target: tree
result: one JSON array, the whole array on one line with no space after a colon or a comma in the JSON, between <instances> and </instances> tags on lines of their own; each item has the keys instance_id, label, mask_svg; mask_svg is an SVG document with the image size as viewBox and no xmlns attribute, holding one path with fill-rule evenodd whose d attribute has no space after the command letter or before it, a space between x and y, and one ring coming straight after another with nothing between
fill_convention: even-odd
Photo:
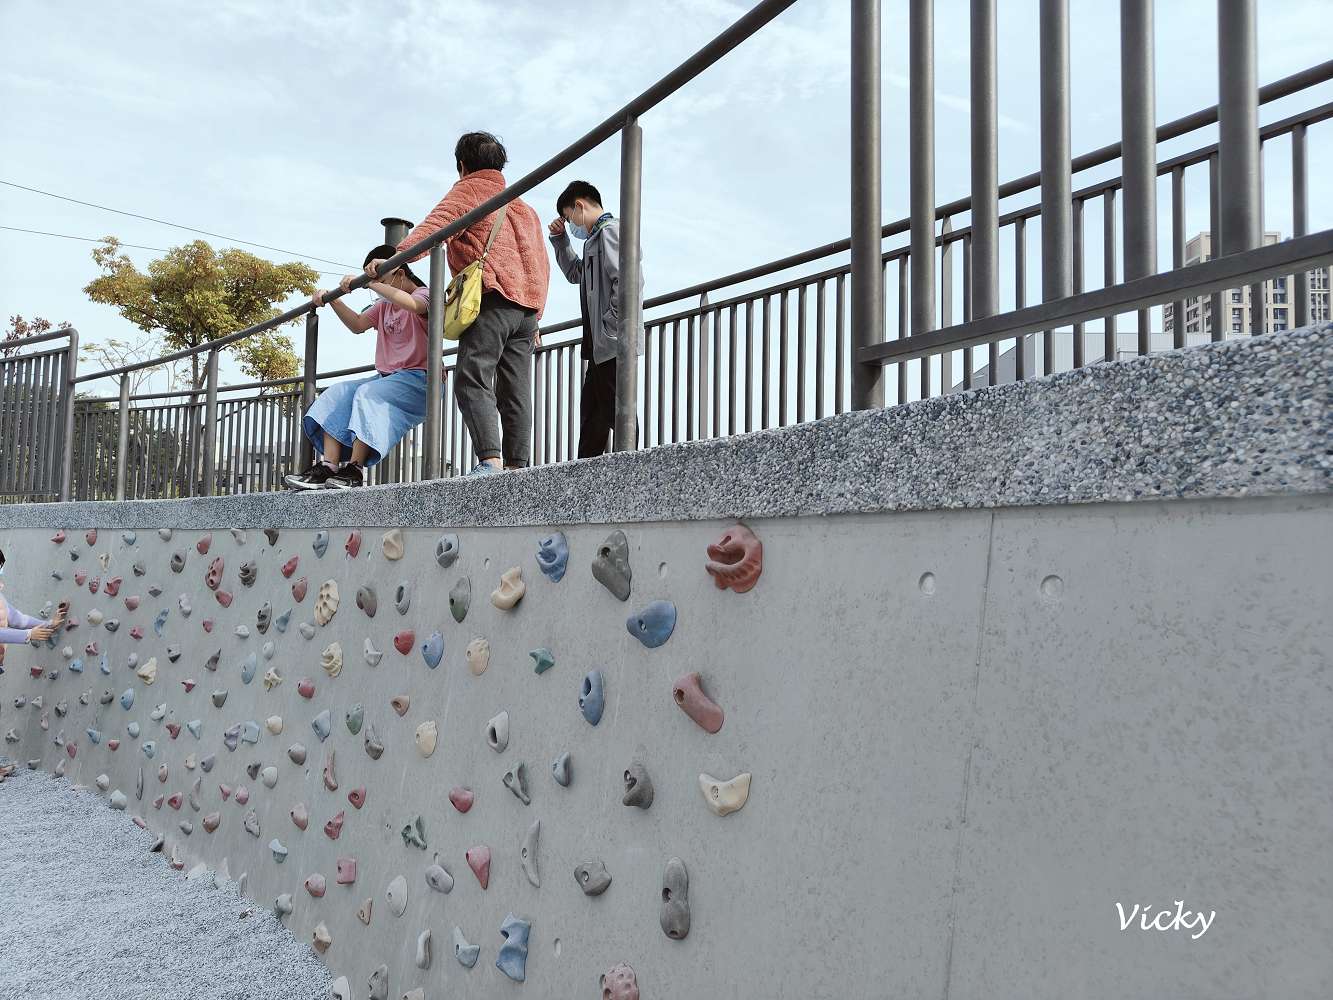
<instances>
[{"instance_id":1,"label":"tree","mask_svg":"<svg viewBox=\"0 0 1333 1000\"><path fill-rule=\"evenodd\" d=\"M9 316L9 326L0 342L0 357L15 355L20 348L13 342L32 336L40 335L54 329L61 330L69 328L71 324L65 320L57 325L41 317L35 317L29 322L20 315Z\"/></svg>"},{"instance_id":2,"label":"tree","mask_svg":"<svg viewBox=\"0 0 1333 1000\"><path fill-rule=\"evenodd\" d=\"M298 292L310 295L316 288L317 272L301 263L276 264L235 248L216 251L202 239L168 251L165 256L149 263L146 274L139 271L126 255L119 253L119 242L108 236L91 253L102 273L83 289L92 301L114 306L123 317L147 333L161 333L163 346L169 351L196 347L280 314L275 304ZM300 368L290 337L270 331L227 346L246 374L259 381L294 377ZM205 368L197 354L191 358L191 385L196 388L203 386Z\"/></svg>"},{"instance_id":3,"label":"tree","mask_svg":"<svg viewBox=\"0 0 1333 1000\"><path fill-rule=\"evenodd\" d=\"M91 362L105 371L149 361L167 353L161 338L154 334L146 334L133 339L112 338L83 345L80 350L80 362ZM181 362L177 361L165 364L142 368L129 373L131 395L137 395L143 388L145 383L157 373L164 373L166 380L164 391L172 392L189 388Z\"/></svg>"}]
</instances>

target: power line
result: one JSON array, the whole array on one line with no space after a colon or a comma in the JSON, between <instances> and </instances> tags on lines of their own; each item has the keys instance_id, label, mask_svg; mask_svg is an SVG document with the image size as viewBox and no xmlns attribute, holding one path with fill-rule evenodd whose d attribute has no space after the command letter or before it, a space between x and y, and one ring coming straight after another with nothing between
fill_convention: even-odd
<instances>
[{"instance_id":1,"label":"power line","mask_svg":"<svg viewBox=\"0 0 1333 1000\"><path fill-rule=\"evenodd\" d=\"M72 235L33 230L16 227L0 225L0 229L9 231L97 243L103 242L105 238L90 238ZM156 252L167 253L171 251L162 248L126 243L117 241L119 247L147 250ZM343 275L336 272L317 271L315 273L327 276L342 277Z\"/></svg>"},{"instance_id":2,"label":"power line","mask_svg":"<svg viewBox=\"0 0 1333 1000\"><path fill-rule=\"evenodd\" d=\"M121 210L30 187L6 180L0 179L0 184L69 202L188 231L235 243L261 248L274 252L328 263L355 270L353 266L340 262L231 237L139 214Z\"/></svg>"}]
</instances>

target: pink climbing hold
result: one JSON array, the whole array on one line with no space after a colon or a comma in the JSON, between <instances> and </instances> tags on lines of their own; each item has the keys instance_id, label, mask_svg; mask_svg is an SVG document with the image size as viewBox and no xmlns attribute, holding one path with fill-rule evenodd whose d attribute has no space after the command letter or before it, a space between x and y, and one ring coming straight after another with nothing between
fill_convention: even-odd
<instances>
[{"instance_id":1,"label":"pink climbing hold","mask_svg":"<svg viewBox=\"0 0 1333 1000\"><path fill-rule=\"evenodd\" d=\"M308 811L304 803L298 803L290 812L293 823L301 830L306 830L308 825Z\"/></svg>"},{"instance_id":2,"label":"pink climbing hold","mask_svg":"<svg viewBox=\"0 0 1333 1000\"><path fill-rule=\"evenodd\" d=\"M314 681L310 678L306 677L298 681L297 688L299 694L304 698L309 699L313 698L315 691L315 686Z\"/></svg>"},{"instance_id":3,"label":"pink climbing hold","mask_svg":"<svg viewBox=\"0 0 1333 1000\"><path fill-rule=\"evenodd\" d=\"M67 537L66 533L63 529L59 529L51 538L50 541L58 545L64 543Z\"/></svg>"},{"instance_id":4,"label":"pink climbing hold","mask_svg":"<svg viewBox=\"0 0 1333 1000\"><path fill-rule=\"evenodd\" d=\"M74 580L77 586L82 587L87 579L87 573L83 571L76 571L74 575Z\"/></svg>"},{"instance_id":5,"label":"pink climbing hold","mask_svg":"<svg viewBox=\"0 0 1333 1000\"><path fill-rule=\"evenodd\" d=\"M85 540L88 546L92 546L95 545L98 537L98 532L96 528L93 528L86 531L85 536Z\"/></svg>"},{"instance_id":6,"label":"pink climbing hold","mask_svg":"<svg viewBox=\"0 0 1333 1000\"><path fill-rule=\"evenodd\" d=\"M298 567L299 563L299 557L293 556L285 562L281 568L281 572L284 578L290 578Z\"/></svg>"},{"instance_id":7,"label":"pink climbing hold","mask_svg":"<svg viewBox=\"0 0 1333 1000\"><path fill-rule=\"evenodd\" d=\"M128 631L131 638L137 641L142 640L144 632L140 626L134 626Z\"/></svg>"},{"instance_id":8,"label":"pink climbing hold","mask_svg":"<svg viewBox=\"0 0 1333 1000\"><path fill-rule=\"evenodd\" d=\"M120 745L120 740L117 738L112 738L107 740L107 746L110 751L116 751Z\"/></svg>"},{"instance_id":9,"label":"pink climbing hold","mask_svg":"<svg viewBox=\"0 0 1333 1000\"><path fill-rule=\"evenodd\" d=\"M104 588L104 592L107 597L116 597L123 582L123 577L116 576L108 580Z\"/></svg>"},{"instance_id":10,"label":"pink climbing hold","mask_svg":"<svg viewBox=\"0 0 1333 1000\"><path fill-rule=\"evenodd\" d=\"M192 679L185 679L180 682L187 693L191 692L198 683Z\"/></svg>"},{"instance_id":11,"label":"pink climbing hold","mask_svg":"<svg viewBox=\"0 0 1333 1000\"><path fill-rule=\"evenodd\" d=\"M349 558L355 559L359 553L361 542L361 532L358 530L353 530L349 534L345 544L345 549L346 553Z\"/></svg>"},{"instance_id":12,"label":"pink climbing hold","mask_svg":"<svg viewBox=\"0 0 1333 1000\"><path fill-rule=\"evenodd\" d=\"M250 797L248 789L246 786L239 786L236 791L234 797L237 804L244 805L248 802Z\"/></svg>"},{"instance_id":13,"label":"pink climbing hold","mask_svg":"<svg viewBox=\"0 0 1333 1000\"><path fill-rule=\"evenodd\" d=\"M345 818L345 812L341 810L324 825L324 832L329 839L336 840L339 838Z\"/></svg>"},{"instance_id":14,"label":"pink climbing hold","mask_svg":"<svg viewBox=\"0 0 1333 1000\"><path fill-rule=\"evenodd\" d=\"M73 742L66 743L65 749L68 757L72 759L76 757L77 753L77 744Z\"/></svg>"},{"instance_id":15,"label":"pink climbing hold","mask_svg":"<svg viewBox=\"0 0 1333 1000\"><path fill-rule=\"evenodd\" d=\"M215 622L211 619L204 619L202 622L202 627L206 633L211 633Z\"/></svg>"},{"instance_id":16,"label":"pink climbing hold","mask_svg":"<svg viewBox=\"0 0 1333 1000\"><path fill-rule=\"evenodd\" d=\"M356 860L353 858L339 858L336 863L337 874L336 877L337 883L341 885L350 885L356 882Z\"/></svg>"},{"instance_id":17,"label":"pink climbing hold","mask_svg":"<svg viewBox=\"0 0 1333 1000\"><path fill-rule=\"evenodd\" d=\"M362 808L366 800L366 790L364 786L361 786L352 790L348 794L348 800L358 810Z\"/></svg>"},{"instance_id":18,"label":"pink climbing hold","mask_svg":"<svg viewBox=\"0 0 1333 1000\"><path fill-rule=\"evenodd\" d=\"M296 581L292 586L291 590L294 600L298 602L303 602L307 594L308 588L308 578L303 576Z\"/></svg>"},{"instance_id":19,"label":"pink climbing hold","mask_svg":"<svg viewBox=\"0 0 1333 1000\"><path fill-rule=\"evenodd\" d=\"M212 535L210 531L201 537L196 544L196 549L200 555L206 555L211 547Z\"/></svg>"},{"instance_id":20,"label":"pink climbing hold","mask_svg":"<svg viewBox=\"0 0 1333 1000\"><path fill-rule=\"evenodd\" d=\"M203 827L205 831L211 834L217 829L221 822L221 812L213 812L205 816L202 822Z\"/></svg>"},{"instance_id":21,"label":"pink climbing hold","mask_svg":"<svg viewBox=\"0 0 1333 1000\"><path fill-rule=\"evenodd\" d=\"M174 810L179 811L183 802L183 796L178 792L168 797L167 804Z\"/></svg>"},{"instance_id":22,"label":"pink climbing hold","mask_svg":"<svg viewBox=\"0 0 1333 1000\"><path fill-rule=\"evenodd\" d=\"M179 724L174 722L165 724L171 738L174 740L178 738L181 728Z\"/></svg>"},{"instance_id":23,"label":"pink climbing hold","mask_svg":"<svg viewBox=\"0 0 1333 1000\"><path fill-rule=\"evenodd\" d=\"M137 610L141 602L141 598L137 595L127 596L124 600L125 607L130 611Z\"/></svg>"},{"instance_id":24,"label":"pink climbing hold","mask_svg":"<svg viewBox=\"0 0 1333 1000\"><path fill-rule=\"evenodd\" d=\"M223 559L219 556L212 560L206 572L205 579L206 586L211 590L217 590L222 580L225 564Z\"/></svg>"},{"instance_id":25,"label":"pink climbing hold","mask_svg":"<svg viewBox=\"0 0 1333 1000\"><path fill-rule=\"evenodd\" d=\"M93 577L88 584L88 589L91 594L97 594L100 588L100 577Z\"/></svg>"},{"instance_id":26,"label":"pink climbing hold","mask_svg":"<svg viewBox=\"0 0 1333 1000\"><path fill-rule=\"evenodd\" d=\"M135 815L132 819L132 822L141 829L147 830L147 826L146 821L141 817Z\"/></svg>"},{"instance_id":27,"label":"pink climbing hold","mask_svg":"<svg viewBox=\"0 0 1333 1000\"><path fill-rule=\"evenodd\" d=\"M41 678L44 669L40 666L30 666L29 671L32 678Z\"/></svg>"},{"instance_id":28,"label":"pink climbing hold","mask_svg":"<svg viewBox=\"0 0 1333 1000\"><path fill-rule=\"evenodd\" d=\"M697 724L706 731L712 734L717 733L722 727L725 717L723 709L704 693L701 684L701 675L696 671L683 676L676 681L673 690L673 697L677 705Z\"/></svg>"},{"instance_id":29,"label":"pink climbing hold","mask_svg":"<svg viewBox=\"0 0 1333 1000\"><path fill-rule=\"evenodd\" d=\"M319 898L325 896L326 886L326 879L322 874L316 873L307 877L304 884L307 891L312 897Z\"/></svg>"},{"instance_id":30,"label":"pink climbing hold","mask_svg":"<svg viewBox=\"0 0 1333 1000\"><path fill-rule=\"evenodd\" d=\"M229 591L223 590L218 590L215 594L218 603L225 608L230 607L233 600L233 596Z\"/></svg>"},{"instance_id":31,"label":"pink climbing hold","mask_svg":"<svg viewBox=\"0 0 1333 1000\"><path fill-rule=\"evenodd\" d=\"M219 791L224 801L229 800L232 794L232 789L230 785L223 783L219 785Z\"/></svg>"},{"instance_id":32,"label":"pink climbing hold","mask_svg":"<svg viewBox=\"0 0 1333 1000\"><path fill-rule=\"evenodd\" d=\"M160 810L166 798L162 795L158 795L152 800L153 807Z\"/></svg>"},{"instance_id":33,"label":"pink climbing hold","mask_svg":"<svg viewBox=\"0 0 1333 1000\"><path fill-rule=\"evenodd\" d=\"M89 656L97 656L99 651L97 641L89 642L85 647L85 654Z\"/></svg>"},{"instance_id":34,"label":"pink climbing hold","mask_svg":"<svg viewBox=\"0 0 1333 1000\"><path fill-rule=\"evenodd\" d=\"M706 571L712 576L718 589L732 589L738 593L747 592L755 586L762 572L762 544L755 534L743 524L737 524L717 541L707 547L708 561L705 566Z\"/></svg>"},{"instance_id":35,"label":"pink climbing hold","mask_svg":"<svg viewBox=\"0 0 1333 1000\"><path fill-rule=\"evenodd\" d=\"M396 634L393 640L395 648L403 655L408 655L412 650L415 644L415 634L413 630L405 630Z\"/></svg>"},{"instance_id":36,"label":"pink climbing hold","mask_svg":"<svg viewBox=\"0 0 1333 1000\"><path fill-rule=\"evenodd\" d=\"M453 806L461 813L467 813L471 808L474 802L474 794L471 788L459 786L454 788L449 792L448 797Z\"/></svg>"},{"instance_id":37,"label":"pink climbing hold","mask_svg":"<svg viewBox=\"0 0 1333 1000\"><path fill-rule=\"evenodd\" d=\"M599 984L602 990L602 1000L639 1000L640 994L635 972L628 964L621 963L602 975Z\"/></svg>"},{"instance_id":38,"label":"pink climbing hold","mask_svg":"<svg viewBox=\"0 0 1333 1000\"><path fill-rule=\"evenodd\" d=\"M491 853L490 848L484 845L478 845L467 850L465 855L467 863L476 876L483 890L488 887L491 861Z\"/></svg>"}]
</instances>

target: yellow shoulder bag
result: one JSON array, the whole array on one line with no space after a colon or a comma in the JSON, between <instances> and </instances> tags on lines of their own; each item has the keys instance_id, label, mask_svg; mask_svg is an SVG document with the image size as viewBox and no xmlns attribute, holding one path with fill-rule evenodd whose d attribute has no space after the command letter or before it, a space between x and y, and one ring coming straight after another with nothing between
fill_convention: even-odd
<instances>
[{"instance_id":1,"label":"yellow shoulder bag","mask_svg":"<svg viewBox=\"0 0 1333 1000\"><path fill-rule=\"evenodd\" d=\"M448 341L458 341L479 315L483 288L482 282L484 262L495 240L507 212L507 203L500 211L492 227L482 255L452 278L446 290L443 337Z\"/></svg>"}]
</instances>

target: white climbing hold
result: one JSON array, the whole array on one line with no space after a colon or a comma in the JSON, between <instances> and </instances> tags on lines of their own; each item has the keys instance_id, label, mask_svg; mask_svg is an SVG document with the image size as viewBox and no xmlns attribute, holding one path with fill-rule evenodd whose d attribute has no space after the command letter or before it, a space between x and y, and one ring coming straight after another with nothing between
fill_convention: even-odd
<instances>
[{"instance_id":1,"label":"white climbing hold","mask_svg":"<svg viewBox=\"0 0 1333 1000\"><path fill-rule=\"evenodd\" d=\"M343 664L342 648L339 642L334 642L325 648L321 656L321 665L329 677L336 677L340 674Z\"/></svg>"},{"instance_id":2,"label":"white climbing hold","mask_svg":"<svg viewBox=\"0 0 1333 1000\"><path fill-rule=\"evenodd\" d=\"M386 889L386 898L395 916L401 917L406 909L408 898L408 886L404 876L398 875L390 882Z\"/></svg>"},{"instance_id":3,"label":"white climbing hold","mask_svg":"<svg viewBox=\"0 0 1333 1000\"><path fill-rule=\"evenodd\" d=\"M136 669L136 676L147 685L153 684L156 679L157 673L157 662L154 656Z\"/></svg>"},{"instance_id":4,"label":"white climbing hold","mask_svg":"<svg viewBox=\"0 0 1333 1000\"><path fill-rule=\"evenodd\" d=\"M423 758L430 758L436 748L438 736L438 729L436 721L432 720L422 723L416 728L415 740L416 746Z\"/></svg>"}]
</instances>

